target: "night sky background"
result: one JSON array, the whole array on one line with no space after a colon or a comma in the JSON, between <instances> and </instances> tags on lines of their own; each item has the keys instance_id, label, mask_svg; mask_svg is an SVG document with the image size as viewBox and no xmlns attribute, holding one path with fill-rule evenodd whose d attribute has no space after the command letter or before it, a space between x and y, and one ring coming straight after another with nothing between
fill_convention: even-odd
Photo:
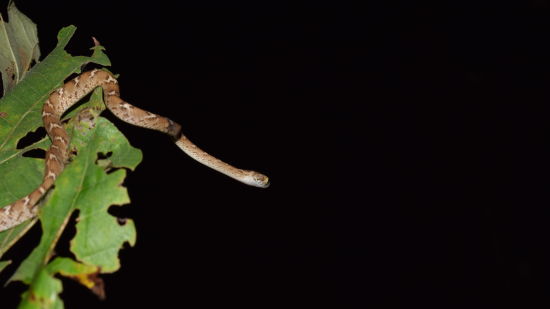
<instances>
[{"instance_id":1,"label":"night sky background","mask_svg":"<svg viewBox=\"0 0 550 309\"><path fill-rule=\"evenodd\" d=\"M206 308L233 306L250 308L327 306L337 308L468 308L474 306L531 308L550 305L549 202L548 140L550 108L550 1L495 2L463 1L453 5L433 5L424 1L365 5L261 3L158 1L104 1L93 6L84 1L17 1L18 8L37 23L42 53L45 57L55 47L58 29L71 24L79 27L68 48L72 54L89 54L93 35L105 46L121 85L122 97L132 104L182 123L185 135L207 151L239 167L259 170L270 176L273 185L265 190L244 186L189 159L162 134L133 127L105 113L144 155L143 163L125 181L133 204L112 210L113 214L134 219L138 230L137 246L120 251L121 270L104 276L107 298L104 302L74 282L64 279L65 308L124 308L151 303L156 308ZM17 260L27 255L36 243L40 229L34 229L5 257ZM0 290L1 308L15 308L24 286L15 282ZM12 264L0 277L2 284L15 269ZM59 255L69 255L61 245ZM3 11L8 1L0 1Z\"/></svg>"}]
</instances>

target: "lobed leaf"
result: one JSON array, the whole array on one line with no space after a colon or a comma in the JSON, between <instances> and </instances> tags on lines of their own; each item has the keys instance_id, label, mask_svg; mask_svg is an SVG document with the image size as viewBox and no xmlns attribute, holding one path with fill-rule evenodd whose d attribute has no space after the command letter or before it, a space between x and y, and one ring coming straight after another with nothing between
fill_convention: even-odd
<instances>
[{"instance_id":1,"label":"lobed leaf","mask_svg":"<svg viewBox=\"0 0 550 309\"><path fill-rule=\"evenodd\" d=\"M23 157L23 153L32 149L46 149L50 143L49 139L45 138L39 142L22 149L17 148L17 142L27 134L42 126L41 109L44 102L52 91L61 86L67 77L74 73L79 73L82 66L88 63L94 63L102 65L111 65L101 46L93 47L93 53L90 57L82 56L72 56L65 51L65 47L76 30L75 26L69 26L60 30L58 37L58 44L54 49L42 62L38 63L16 87L0 100L0 111L3 115L0 119L0 176L0 206L7 205L28 194L41 183L44 169L44 160L36 158ZM0 232L0 257L6 252L13 243L12 239L18 239L29 227L22 227L15 230Z\"/></svg>"},{"instance_id":2,"label":"lobed leaf","mask_svg":"<svg viewBox=\"0 0 550 309\"><path fill-rule=\"evenodd\" d=\"M124 243L135 244L136 233L133 221L128 219L121 220L109 214L107 210L113 205L121 205L129 203L127 192L122 183L126 175L126 169L134 169L141 160L141 152L132 146L113 124L98 115L104 108L101 89L96 89L88 102L66 115L71 118L66 127L71 139L71 148L77 153L58 177L54 188L43 202L40 214L42 234L39 244L19 266L10 279L21 281L29 285L29 289L23 294L20 308L64 308L59 294L62 290L62 283L55 275L70 277L101 295L103 286L97 275L116 271L121 266L117 255ZM22 149L17 149L17 142L28 133L41 126L41 106L52 91L63 84L64 80L73 73L78 73L84 64L92 62L102 65L109 65L109 61L101 46L94 46L92 57L71 56L64 49L76 28L71 26L62 29L58 34L58 46L0 101L0 184L0 205L7 205L34 190L41 183L44 167L44 159L23 157L23 153L32 149L46 149L50 144L48 137ZM76 258L58 257L52 260L56 243L74 212L78 212L75 237L71 241L70 248ZM0 233L0 258L32 225L35 220ZM0 261L0 271L8 265L11 261Z\"/></svg>"},{"instance_id":3,"label":"lobed leaf","mask_svg":"<svg viewBox=\"0 0 550 309\"><path fill-rule=\"evenodd\" d=\"M40 216L43 233L40 243L22 263L10 280L19 280L32 285L36 277L47 267L56 243L72 214L76 210L80 210L77 226L77 233L71 244L71 249L79 261L97 267L103 273L116 271L119 267L118 252L126 241L132 246L135 242L136 234L133 221L125 220L124 224L119 224L118 220L106 211L110 206L129 203L129 199L125 188L121 186L126 174L125 170L119 167L134 169L141 160L141 152L131 146L125 137L105 118L97 117L100 111L98 106L103 107L101 89L96 89L87 108L80 112L78 116L72 119L68 130L72 136L71 146L76 150L77 154L56 181L56 186L44 206ZM109 168L116 168L114 172L107 173L104 166L96 164L100 153L111 153Z\"/></svg>"}]
</instances>

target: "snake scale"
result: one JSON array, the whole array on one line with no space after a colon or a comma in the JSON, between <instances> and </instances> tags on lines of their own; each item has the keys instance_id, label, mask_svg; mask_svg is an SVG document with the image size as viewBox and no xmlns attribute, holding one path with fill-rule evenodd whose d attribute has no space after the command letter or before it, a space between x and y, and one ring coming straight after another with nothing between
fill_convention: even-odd
<instances>
[{"instance_id":1,"label":"snake scale","mask_svg":"<svg viewBox=\"0 0 550 309\"><path fill-rule=\"evenodd\" d=\"M97 87L103 87L105 105L113 114L122 120L133 125L155 130L168 134L183 151L197 161L213 169L248 185L264 188L270 186L268 177L258 172L239 169L228 164L210 155L199 148L183 135L179 124L165 117L151 113L131 105L120 98L118 82L112 74L104 70L95 69L83 73L52 92L44 104L42 111L43 124L52 143L46 154L45 161L45 171L42 183L39 187L29 194L9 205L0 208L0 231L6 230L38 215L37 203L54 184L55 180L62 171L68 158L70 139L61 122L61 116L74 104Z\"/></svg>"}]
</instances>

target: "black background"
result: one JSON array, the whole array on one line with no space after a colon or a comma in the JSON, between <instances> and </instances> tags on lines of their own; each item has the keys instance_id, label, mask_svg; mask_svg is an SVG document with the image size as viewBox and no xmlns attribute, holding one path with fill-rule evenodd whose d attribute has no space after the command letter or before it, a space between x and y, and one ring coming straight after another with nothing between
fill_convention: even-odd
<instances>
[{"instance_id":1,"label":"black background","mask_svg":"<svg viewBox=\"0 0 550 309\"><path fill-rule=\"evenodd\" d=\"M76 283L65 281L63 296L67 308L108 308L137 306L207 308L220 305L258 308L324 305L339 308L408 308L412 305L437 308L498 307L509 306L527 308L548 304L549 280L547 177L550 64L550 1L532 0L517 5L505 2L466 2L434 6L426 2L351 5L341 4L254 4L112 1L93 5L83 1L21 1L17 6L38 25L43 56L55 46L57 30L71 23L79 27L67 50L75 54L88 54L93 35L105 46L121 85L122 97L130 103L181 122L187 135L206 150L237 166L259 170L271 176L272 186L266 190L246 187L202 166L186 157L162 134L133 127L109 117L144 154L144 161L125 181L133 204L112 212L135 219L138 230L137 245L121 251L121 271L105 277L107 300L101 301ZM16 283L0 290L1 308L14 308L24 287ZM40 232L34 231L7 257L19 260L31 250ZM10 266L1 277L2 283L15 268Z\"/></svg>"}]
</instances>

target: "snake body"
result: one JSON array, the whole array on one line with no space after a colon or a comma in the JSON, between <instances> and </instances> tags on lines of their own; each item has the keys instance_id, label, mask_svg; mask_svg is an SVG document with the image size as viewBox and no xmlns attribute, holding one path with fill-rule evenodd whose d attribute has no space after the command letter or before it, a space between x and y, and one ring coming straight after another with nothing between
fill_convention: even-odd
<instances>
[{"instance_id":1,"label":"snake body","mask_svg":"<svg viewBox=\"0 0 550 309\"><path fill-rule=\"evenodd\" d=\"M199 148L183 135L179 124L165 117L151 113L129 104L121 99L117 79L110 73L103 70L94 69L83 73L68 82L50 94L49 98L45 101L42 112L43 124L52 143L46 154L45 161L45 171L42 183L39 187L29 194L9 205L0 208L0 231L6 230L38 215L37 203L54 184L55 180L62 171L68 158L70 139L61 122L61 116L74 104L97 87L103 87L105 105L113 114L122 120L133 125L155 130L168 134L183 151L197 161L211 168L248 185L264 188L269 186L269 180L267 176L254 171L238 169L210 155Z\"/></svg>"}]
</instances>

